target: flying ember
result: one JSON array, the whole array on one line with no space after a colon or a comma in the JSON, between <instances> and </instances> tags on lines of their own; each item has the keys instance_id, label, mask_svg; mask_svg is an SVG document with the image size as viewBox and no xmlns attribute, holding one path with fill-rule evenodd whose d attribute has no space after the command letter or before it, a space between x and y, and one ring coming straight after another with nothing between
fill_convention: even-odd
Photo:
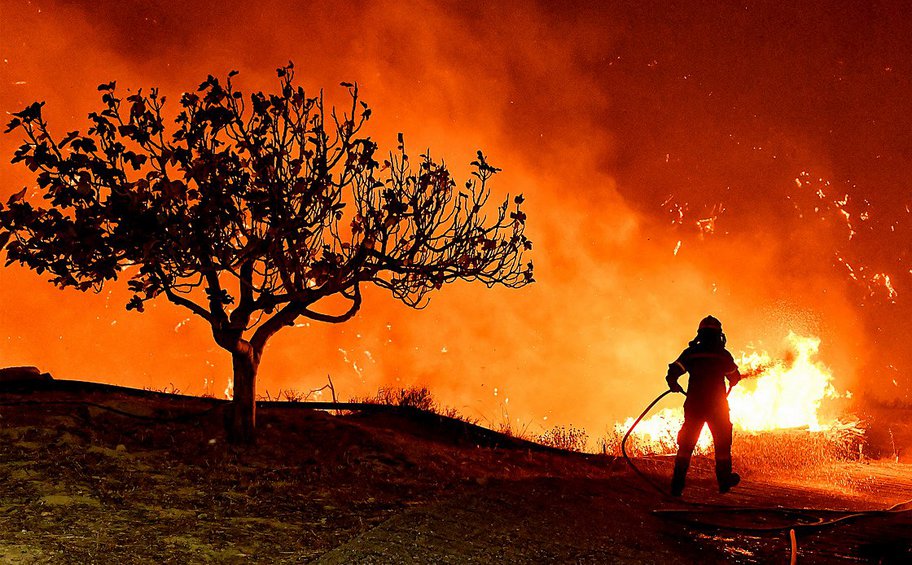
<instances>
[{"instance_id":1,"label":"flying ember","mask_svg":"<svg viewBox=\"0 0 912 565\"><path fill-rule=\"evenodd\" d=\"M800 428L812 432L826 431L838 423L834 418L824 418L819 411L825 399L848 397L851 393L840 394L832 384L833 376L828 367L816 359L821 339L811 336L803 336L790 332L787 337L788 353L784 358L775 358L765 351L742 353L736 360L745 379L731 390L729 397L731 420L736 431L753 432ZM632 436L638 451L645 453L671 453L676 449L676 436L684 418L682 408L664 408L655 415L640 422ZM697 445L697 452L707 452L712 444L708 428L704 427ZM634 419L630 417L627 421L615 425L615 431L622 434L633 424Z\"/></svg>"}]
</instances>

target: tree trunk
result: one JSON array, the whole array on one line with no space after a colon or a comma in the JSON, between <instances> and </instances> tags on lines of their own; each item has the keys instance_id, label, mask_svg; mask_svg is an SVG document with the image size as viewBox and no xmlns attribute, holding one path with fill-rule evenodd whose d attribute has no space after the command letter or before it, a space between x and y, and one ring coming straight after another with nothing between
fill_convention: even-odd
<instances>
[{"instance_id":1,"label":"tree trunk","mask_svg":"<svg viewBox=\"0 0 912 565\"><path fill-rule=\"evenodd\" d=\"M251 445L255 443L255 421L256 413L255 385L258 366L258 360L252 349L246 351L233 353L233 385L234 395L226 420L226 430L229 443L243 445Z\"/></svg>"}]
</instances>

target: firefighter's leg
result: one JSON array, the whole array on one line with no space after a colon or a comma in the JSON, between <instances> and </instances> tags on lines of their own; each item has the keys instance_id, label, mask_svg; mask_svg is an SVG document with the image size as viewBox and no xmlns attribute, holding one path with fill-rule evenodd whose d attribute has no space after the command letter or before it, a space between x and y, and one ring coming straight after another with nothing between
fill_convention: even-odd
<instances>
[{"instance_id":1,"label":"firefighter's leg","mask_svg":"<svg viewBox=\"0 0 912 565\"><path fill-rule=\"evenodd\" d=\"M740 476L732 471L732 459L731 455L732 439L732 426L729 416L728 405L719 407L708 420L709 427L713 437L715 456L716 475L720 492L725 493L740 482Z\"/></svg>"},{"instance_id":2,"label":"firefighter's leg","mask_svg":"<svg viewBox=\"0 0 912 565\"><path fill-rule=\"evenodd\" d=\"M685 481L692 454L697 442L705 420L693 414L689 414L685 410L685 420L678 434L678 450L676 455L671 488L671 494L674 496L680 496L683 492L685 485Z\"/></svg>"}]
</instances>

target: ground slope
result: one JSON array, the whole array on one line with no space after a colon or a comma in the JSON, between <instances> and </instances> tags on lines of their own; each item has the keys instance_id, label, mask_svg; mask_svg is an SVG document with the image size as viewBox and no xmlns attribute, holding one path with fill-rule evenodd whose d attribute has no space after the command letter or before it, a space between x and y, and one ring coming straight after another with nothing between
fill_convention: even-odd
<instances>
[{"instance_id":1,"label":"ground slope","mask_svg":"<svg viewBox=\"0 0 912 565\"><path fill-rule=\"evenodd\" d=\"M787 532L752 534L683 523L654 515L652 509L678 507L638 479L620 460L547 450L453 420L412 411L334 414L292 405L264 404L259 411L260 440L255 447L238 451L222 442L223 402L124 389L58 382L27 388L7 387L0 395L0 561L28 563L302 563L628 563L787 562L790 550ZM805 474L800 481L749 473L744 485L726 498L714 493L709 462L698 460L686 499L750 506L820 506L844 508L878 508L912 496L912 468L898 463L844 464L842 476L853 477L836 491L823 474L818 485ZM908 562L912 554L912 517L905 513L864 518L818 531L798 531L801 563L864 562ZM670 468L666 459L639 462L652 475L665 482ZM751 526L763 517L723 515L711 519Z\"/></svg>"}]
</instances>

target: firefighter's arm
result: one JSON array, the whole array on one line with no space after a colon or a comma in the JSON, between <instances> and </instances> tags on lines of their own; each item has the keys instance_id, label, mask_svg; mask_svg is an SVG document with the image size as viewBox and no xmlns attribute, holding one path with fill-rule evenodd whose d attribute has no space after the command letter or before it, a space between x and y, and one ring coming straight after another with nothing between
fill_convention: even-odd
<instances>
[{"instance_id":1,"label":"firefighter's arm","mask_svg":"<svg viewBox=\"0 0 912 565\"><path fill-rule=\"evenodd\" d=\"M741 378L740 372L736 364L732 361L732 367L730 371L726 373L726 378L728 379L730 388L738 384L742 377Z\"/></svg>"},{"instance_id":2,"label":"firefighter's arm","mask_svg":"<svg viewBox=\"0 0 912 565\"><path fill-rule=\"evenodd\" d=\"M678 382L678 378L686 372L686 369L683 363L678 359L670 365L666 377L666 381L670 390L673 392L678 392L683 393L684 391L683 387Z\"/></svg>"}]
</instances>

